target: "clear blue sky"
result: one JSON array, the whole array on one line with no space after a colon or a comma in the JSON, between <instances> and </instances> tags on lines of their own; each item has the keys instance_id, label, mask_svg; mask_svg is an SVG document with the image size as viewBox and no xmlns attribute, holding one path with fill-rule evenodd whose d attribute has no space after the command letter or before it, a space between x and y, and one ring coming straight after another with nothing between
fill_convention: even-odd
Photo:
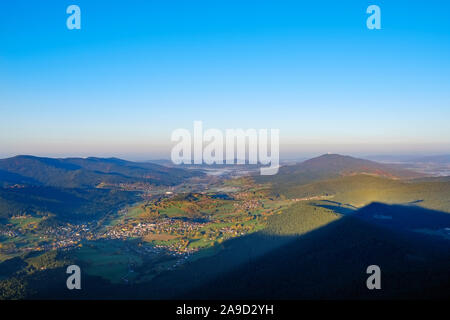
<instances>
[{"instance_id":1,"label":"clear blue sky","mask_svg":"<svg viewBox=\"0 0 450 320\"><path fill-rule=\"evenodd\" d=\"M24 1L0 1L0 157L24 154L59 156L79 155L118 156L129 158L152 158L168 155L171 147L170 136L172 130L182 127L192 130L193 120L203 120L205 128L280 128L283 156L331 151L345 153L450 153L450 1L273 1L195 0L173 1L98 1L94 0ZM366 8L371 4L380 5L382 30L368 30ZM72 3L81 7L81 30L68 30L66 9Z\"/></svg>"}]
</instances>

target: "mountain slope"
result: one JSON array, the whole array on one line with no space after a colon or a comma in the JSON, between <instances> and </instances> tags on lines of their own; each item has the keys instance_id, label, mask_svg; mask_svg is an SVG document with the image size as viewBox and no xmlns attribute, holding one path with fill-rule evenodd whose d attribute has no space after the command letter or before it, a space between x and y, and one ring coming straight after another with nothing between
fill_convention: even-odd
<instances>
[{"instance_id":1,"label":"mountain slope","mask_svg":"<svg viewBox=\"0 0 450 320\"><path fill-rule=\"evenodd\" d=\"M393 166L379 163L372 161L334 154L326 154L303 162L298 164L286 166L280 168L278 174L271 176L254 176L255 182L266 183L271 183L275 192L284 191L303 185L319 181L347 176L362 175L381 177L392 179L410 179L420 177L422 175L413 171L403 169Z\"/></svg>"},{"instance_id":2,"label":"mountain slope","mask_svg":"<svg viewBox=\"0 0 450 320\"><path fill-rule=\"evenodd\" d=\"M58 159L29 156L16 156L16 157L0 160L0 218L8 218L14 215L28 214L35 215L55 215L58 219L67 220L101 217L113 209L128 203L134 202L139 199L137 193L126 191L113 187L112 185L123 184L143 183L155 185L172 185L180 183L185 179L202 174L197 171L166 167L149 163L137 163L114 158L76 158ZM96 188L99 184L103 184L103 188Z\"/></svg>"},{"instance_id":3,"label":"mountain slope","mask_svg":"<svg viewBox=\"0 0 450 320\"><path fill-rule=\"evenodd\" d=\"M325 180L321 180L307 184L291 185L286 185L280 184L272 188L272 193L281 194L294 199L327 199L332 201L350 205L358 208L375 201L393 204L415 204L428 208L448 212L450 213L450 181L436 181L398 180L366 175L351 175Z\"/></svg>"},{"instance_id":4,"label":"mountain slope","mask_svg":"<svg viewBox=\"0 0 450 320\"><path fill-rule=\"evenodd\" d=\"M101 158L76 158L58 159L29 156L16 156L16 157L0 160L0 183L18 184L22 183L29 184L68 188L94 187L103 182L109 184L127 183L144 182L154 184L171 185L179 183L184 179L200 174L199 173L176 168L169 168L155 164L147 163L137 163L114 158L103 159Z\"/></svg>"},{"instance_id":5,"label":"mountain slope","mask_svg":"<svg viewBox=\"0 0 450 320\"><path fill-rule=\"evenodd\" d=\"M38 185L42 184L40 182L34 179L22 176L18 174L11 172L6 171L4 170L0 170L0 187L11 186L17 184L23 184Z\"/></svg>"},{"instance_id":6,"label":"mountain slope","mask_svg":"<svg viewBox=\"0 0 450 320\"><path fill-rule=\"evenodd\" d=\"M21 188L0 188L0 218L8 218L15 215L27 214L31 215L44 216L49 214L54 216L59 220L78 220L99 218L123 205L132 203L138 201L138 195L134 192L92 188L75 189L40 186L28 186Z\"/></svg>"},{"instance_id":7,"label":"mountain slope","mask_svg":"<svg viewBox=\"0 0 450 320\"><path fill-rule=\"evenodd\" d=\"M391 178L410 178L418 176L418 174L411 171L399 169L393 166L379 163L373 161L335 154L327 154L305 161L298 165L286 168L286 173L297 173L310 172L319 176L322 175L336 175L334 174L342 175L367 174Z\"/></svg>"}]
</instances>

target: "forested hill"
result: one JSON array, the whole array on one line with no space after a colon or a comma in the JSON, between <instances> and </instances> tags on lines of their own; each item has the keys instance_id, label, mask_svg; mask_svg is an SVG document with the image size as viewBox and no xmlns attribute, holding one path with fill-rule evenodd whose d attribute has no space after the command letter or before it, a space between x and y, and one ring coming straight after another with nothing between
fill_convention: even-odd
<instances>
[{"instance_id":1,"label":"forested hill","mask_svg":"<svg viewBox=\"0 0 450 320\"><path fill-rule=\"evenodd\" d=\"M107 183L111 184L143 182L159 185L173 185L181 182L185 179L202 173L184 170L179 168L168 168L157 164L132 162L114 158L72 158L58 159L28 156L18 156L0 160L0 185L11 184L28 184L67 188L94 187L101 183Z\"/></svg>"},{"instance_id":2,"label":"forested hill","mask_svg":"<svg viewBox=\"0 0 450 320\"><path fill-rule=\"evenodd\" d=\"M204 175L200 171L171 168L155 164L132 162L115 158L72 158L58 159L29 156L16 156L16 157L0 160L0 219L22 214L45 215L51 214L62 220L80 219L101 217L108 212L125 204L132 203L138 200L137 193L129 191L134 189L121 188L121 184L130 185L138 183L167 186L179 184L189 178Z\"/></svg>"},{"instance_id":3,"label":"forested hill","mask_svg":"<svg viewBox=\"0 0 450 320\"><path fill-rule=\"evenodd\" d=\"M277 175L255 177L256 181L261 182L270 182L274 184L286 186L293 185L307 184L312 182L345 176L364 174L394 179L409 179L422 177L422 175L413 171L400 168L396 166L384 164L368 160L335 154L326 154L324 155L310 159L298 164L285 166L281 167Z\"/></svg>"}]
</instances>

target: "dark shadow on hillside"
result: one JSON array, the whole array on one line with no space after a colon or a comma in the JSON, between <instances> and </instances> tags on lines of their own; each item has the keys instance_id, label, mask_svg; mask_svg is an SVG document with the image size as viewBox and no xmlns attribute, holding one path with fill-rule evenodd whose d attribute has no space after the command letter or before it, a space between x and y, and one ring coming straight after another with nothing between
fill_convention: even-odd
<instances>
[{"instance_id":1,"label":"dark shadow on hillside","mask_svg":"<svg viewBox=\"0 0 450 320\"><path fill-rule=\"evenodd\" d=\"M117 191L106 189L95 188L73 189L33 186L22 188L8 189L0 188L0 216L4 218L15 215L20 215L24 212L35 214L40 213L55 213L57 219L63 221L69 221L92 220L114 210L118 207L136 202L139 198L138 193L130 191Z\"/></svg>"},{"instance_id":2,"label":"dark shadow on hillside","mask_svg":"<svg viewBox=\"0 0 450 320\"><path fill-rule=\"evenodd\" d=\"M358 210L359 208L354 206L354 205L347 203L343 203L335 201L327 200L322 200L323 202L327 202L335 204L342 206L346 206L351 208L355 210Z\"/></svg>"},{"instance_id":3,"label":"dark shadow on hillside","mask_svg":"<svg viewBox=\"0 0 450 320\"><path fill-rule=\"evenodd\" d=\"M319 207L331 210L342 215L344 215L352 213L356 210L355 209L342 206L343 205L330 205L320 204L318 203L313 205L316 207Z\"/></svg>"},{"instance_id":4,"label":"dark shadow on hillside","mask_svg":"<svg viewBox=\"0 0 450 320\"><path fill-rule=\"evenodd\" d=\"M417 200L409 202L408 204L412 204L410 205L420 203L424 201L423 199L419 199L421 200Z\"/></svg>"},{"instance_id":5,"label":"dark shadow on hillside","mask_svg":"<svg viewBox=\"0 0 450 320\"><path fill-rule=\"evenodd\" d=\"M169 299L179 296L208 281L212 280L217 276L228 272L239 266L249 263L266 253L274 250L296 238L295 236L287 236L283 237L259 233L231 239L221 244L220 252L216 255L205 257L181 266L174 270L164 271L158 276L152 280L144 283L112 284L101 278L83 274L83 280L84 286L83 290L68 291L64 286L41 282L42 288L37 290L37 294L29 298L36 299ZM45 272L39 272L39 278L49 279ZM126 241L120 240L109 240L116 242L118 246ZM40 281L32 281L35 287ZM67 278L65 273L58 279ZM50 285L53 289L49 290Z\"/></svg>"},{"instance_id":6,"label":"dark shadow on hillside","mask_svg":"<svg viewBox=\"0 0 450 320\"><path fill-rule=\"evenodd\" d=\"M415 223L424 223L435 226L444 221L444 228L447 220L440 220L444 213L432 211L428 222L422 219L422 214L429 214L429 210L416 207L392 206L381 204L372 204L354 214L345 216L335 221L301 236L283 236L257 233L223 242L221 253L191 262L173 271L164 272L152 280L145 283L129 285L112 285L97 277L85 277L83 290L77 292L65 289L44 291L33 298L84 299L98 298L103 299L271 299L329 299L428 298L448 298L450 285L448 274L450 267L450 241L435 236L411 232L403 228L391 229L365 218L365 214L376 209L378 213L396 215L395 209L399 209L399 216L403 216L405 210L414 209L408 217L419 216ZM382 273L382 290L368 290L366 286L366 267L374 264L379 265Z\"/></svg>"},{"instance_id":7,"label":"dark shadow on hillside","mask_svg":"<svg viewBox=\"0 0 450 320\"><path fill-rule=\"evenodd\" d=\"M392 205L376 202L374 202L355 212L355 215L362 219L393 228L398 229L406 229L410 230L421 229L427 229L436 230L450 228L450 214L435 210L429 209L414 205Z\"/></svg>"},{"instance_id":8,"label":"dark shadow on hillside","mask_svg":"<svg viewBox=\"0 0 450 320\"><path fill-rule=\"evenodd\" d=\"M396 230L385 228L364 219L358 219L356 212L354 216L348 216L313 231L268 254L215 279L181 297L183 298L220 299L328 299L417 298L448 297L450 285L448 274L450 266L450 241L434 236L410 232L405 229ZM413 208L408 217L414 219L416 228L432 226L441 229L449 226L447 213L424 209L419 207L394 206L377 203L360 210L364 213L375 208L381 213L384 209L394 216L402 216ZM380 265L382 271L383 289L379 291L371 291L366 288L366 267L372 264Z\"/></svg>"}]
</instances>

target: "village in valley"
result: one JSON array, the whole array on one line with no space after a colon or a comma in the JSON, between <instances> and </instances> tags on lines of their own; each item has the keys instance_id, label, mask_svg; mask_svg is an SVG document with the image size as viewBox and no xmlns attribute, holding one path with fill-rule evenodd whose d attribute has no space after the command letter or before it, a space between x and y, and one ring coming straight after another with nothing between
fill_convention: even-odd
<instances>
[{"instance_id":1,"label":"village in valley","mask_svg":"<svg viewBox=\"0 0 450 320\"><path fill-rule=\"evenodd\" d=\"M221 244L228 239L243 236L263 229L269 216L281 213L283 208L288 205L289 201L269 197L267 188L254 184L250 177L241 177L222 181L214 177L209 184L204 182L180 185L175 187L159 187L144 185L122 185L114 187L141 192L141 202L119 208L98 221L84 222L48 223L53 220L47 216L33 216L25 214L13 217L0 229L0 236L8 240L1 243L0 252L3 256L13 257L30 252L55 250L75 253L81 264L92 265L86 270L99 270L98 260L118 272L103 273L102 276L112 275L108 280L128 283L139 276L134 270L145 261L151 258L153 267L150 273L154 276L159 272L176 268L188 261L206 254L212 254L221 248ZM93 259L94 255L103 259ZM107 185L99 185L100 189Z\"/></svg>"}]
</instances>

